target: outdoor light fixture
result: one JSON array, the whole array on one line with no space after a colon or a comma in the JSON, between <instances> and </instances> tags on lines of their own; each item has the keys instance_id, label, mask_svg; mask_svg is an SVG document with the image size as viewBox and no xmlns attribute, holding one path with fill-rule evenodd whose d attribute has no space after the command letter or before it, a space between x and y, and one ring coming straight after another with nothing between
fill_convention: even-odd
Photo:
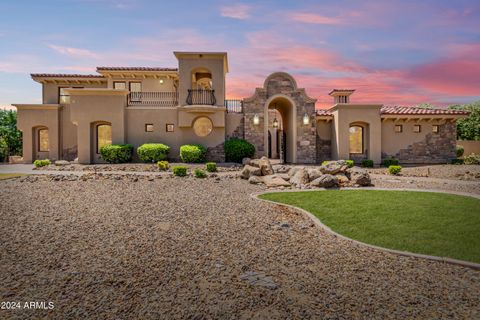
<instances>
[{"instance_id":1,"label":"outdoor light fixture","mask_svg":"<svg viewBox=\"0 0 480 320\"><path fill-rule=\"evenodd\" d=\"M255 125L259 125L260 119L258 114L255 114L253 118L253 124Z\"/></svg>"},{"instance_id":2,"label":"outdoor light fixture","mask_svg":"<svg viewBox=\"0 0 480 320\"><path fill-rule=\"evenodd\" d=\"M273 128L278 128L279 124L279 123L276 117L275 117L273 121Z\"/></svg>"},{"instance_id":3,"label":"outdoor light fixture","mask_svg":"<svg viewBox=\"0 0 480 320\"><path fill-rule=\"evenodd\" d=\"M309 123L309 117L307 113L305 113L305 115L303 117L303 123L304 125L308 125Z\"/></svg>"},{"instance_id":4,"label":"outdoor light fixture","mask_svg":"<svg viewBox=\"0 0 480 320\"><path fill-rule=\"evenodd\" d=\"M163 78L162 80L161 78L159 81L160 84L163 84L164 82Z\"/></svg>"}]
</instances>

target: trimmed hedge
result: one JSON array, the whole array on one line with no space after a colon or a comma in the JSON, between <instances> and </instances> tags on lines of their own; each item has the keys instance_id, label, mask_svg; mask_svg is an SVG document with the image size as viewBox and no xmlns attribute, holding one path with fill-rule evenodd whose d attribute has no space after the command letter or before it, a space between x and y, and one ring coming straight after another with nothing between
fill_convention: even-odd
<instances>
[{"instance_id":1,"label":"trimmed hedge","mask_svg":"<svg viewBox=\"0 0 480 320\"><path fill-rule=\"evenodd\" d=\"M169 152L170 151L170 147L164 144L158 143L147 143L142 145L137 148L137 153L140 160L144 162L149 162L154 163L159 161L166 160Z\"/></svg>"},{"instance_id":2,"label":"trimmed hedge","mask_svg":"<svg viewBox=\"0 0 480 320\"><path fill-rule=\"evenodd\" d=\"M206 158L207 149L203 146L199 144L194 144L190 145L182 145L180 148L180 157L183 162L190 163L197 163L204 162Z\"/></svg>"},{"instance_id":3,"label":"trimmed hedge","mask_svg":"<svg viewBox=\"0 0 480 320\"><path fill-rule=\"evenodd\" d=\"M396 175L400 173L402 169L402 167L398 165L390 165L388 168L389 173L393 175Z\"/></svg>"},{"instance_id":4,"label":"trimmed hedge","mask_svg":"<svg viewBox=\"0 0 480 320\"><path fill-rule=\"evenodd\" d=\"M217 170L217 164L214 162L207 162L206 165L206 170L209 172L216 172Z\"/></svg>"},{"instance_id":5,"label":"trimmed hedge","mask_svg":"<svg viewBox=\"0 0 480 320\"><path fill-rule=\"evenodd\" d=\"M159 169L159 170L164 171L168 170L169 169L169 165L168 161L159 161L158 160L157 165Z\"/></svg>"},{"instance_id":6,"label":"trimmed hedge","mask_svg":"<svg viewBox=\"0 0 480 320\"><path fill-rule=\"evenodd\" d=\"M374 164L373 160L367 159L363 159L361 163L362 167L373 167L374 165Z\"/></svg>"},{"instance_id":7,"label":"trimmed hedge","mask_svg":"<svg viewBox=\"0 0 480 320\"><path fill-rule=\"evenodd\" d=\"M457 158L459 158L463 156L464 152L464 147L460 145L456 145L456 154Z\"/></svg>"},{"instance_id":8,"label":"trimmed hedge","mask_svg":"<svg viewBox=\"0 0 480 320\"><path fill-rule=\"evenodd\" d=\"M109 163L124 163L132 161L133 146L129 144L113 144L111 145L107 145L100 148L100 153L102 158Z\"/></svg>"},{"instance_id":9,"label":"trimmed hedge","mask_svg":"<svg viewBox=\"0 0 480 320\"><path fill-rule=\"evenodd\" d=\"M48 159L40 160L38 159L34 161L34 165L36 168L46 166L51 164L51 161Z\"/></svg>"},{"instance_id":10,"label":"trimmed hedge","mask_svg":"<svg viewBox=\"0 0 480 320\"><path fill-rule=\"evenodd\" d=\"M204 170L200 169L195 169L194 172L195 177L198 178L205 178L207 176Z\"/></svg>"},{"instance_id":11,"label":"trimmed hedge","mask_svg":"<svg viewBox=\"0 0 480 320\"><path fill-rule=\"evenodd\" d=\"M172 169L174 175L176 176L183 177L187 175L187 167L185 166L173 166Z\"/></svg>"},{"instance_id":12,"label":"trimmed hedge","mask_svg":"<svg viewBox=\"0 0 480 320\"><path fill-rule=\"evenodd\" d=\"M255 154L255 146L247 141L243 139L234 138L225 142L224 147L226 159L227 162L232 162L241 163L244 158L252 158Z\"/></svg>"},{"instance_id":13,"label":"trimmed hedge","mask_svg":"<svg viewBox=\"0 0 480 320\"><path fill-rule=\"evenodd\" d=\"M390 158L385 158L382 163L384 165L382 166L388 167L394 165L395 165L395 166L399 164L399 163L398 159L397 159L393 157L388 157Z\"/></svg>"}]
</instances>

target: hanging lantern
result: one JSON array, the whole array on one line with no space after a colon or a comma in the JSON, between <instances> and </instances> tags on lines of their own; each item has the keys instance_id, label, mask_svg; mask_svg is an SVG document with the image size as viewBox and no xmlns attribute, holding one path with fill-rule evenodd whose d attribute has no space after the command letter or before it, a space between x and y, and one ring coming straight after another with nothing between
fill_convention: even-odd
<instances>
[{"instance_id":1,"label":"hanging lantern","mask_svg":"<svg viewBox=\"0 0 480 320\"><path fill-rule=\"evenodd\" d=\"M275 117L273 121L273 128L278 128L279 124L279 123L276 117Z\"/></svg>"},{"instance_id":2,"label":"hanging lantern","mask_svg":"<svg viewBox=\"0 0 480 320\"><path fill-rule=\"evenodd\" d=\"M259 125L260 121L260 118L258 114L255 114L253 118L253 124L255 125Z\"/></svg>"},{"instance_id":3,"label":"hanging lantern","mask_svg":"<svg viewBox=\"0 0 480 320\"><path fill-rule=\"evenodd\" d=\"M303 123L304 125L308 125L309 123L309 117L307 113L305 113L305 115L303 117Z\"/></svg>"}]
</instances>

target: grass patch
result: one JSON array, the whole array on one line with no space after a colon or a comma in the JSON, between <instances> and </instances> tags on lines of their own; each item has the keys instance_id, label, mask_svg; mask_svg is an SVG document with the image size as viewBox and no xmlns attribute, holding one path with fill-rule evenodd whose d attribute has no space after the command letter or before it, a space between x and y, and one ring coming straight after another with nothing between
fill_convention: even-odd
<instances>
[{"instance_id":1,"label":"grass patch","mask_svg":"<svg viewBox=\"0 0 480 320\"><path fill-rule=\"evenodd\" d=\"M0 180L4 180L18 177L24 176L27 174L11 173L7 173L3 174L0 174Z\"/></svg>"},{"instance_id":2,"label":"grass patch","mask_svg":"<svg viewBox=\"0 0 480 320\"><path fill-rule=\"evenodd\" d=\"M370 244L388 248L443 257L447 257L480 263L480 210L480 200L469 197L448 194L424 192L404 191L358 190L328 190L330 191L273 193L261 195L260 198L296 206L311 212L334 231L353 239Z\"/></svg>"}]
</instances>

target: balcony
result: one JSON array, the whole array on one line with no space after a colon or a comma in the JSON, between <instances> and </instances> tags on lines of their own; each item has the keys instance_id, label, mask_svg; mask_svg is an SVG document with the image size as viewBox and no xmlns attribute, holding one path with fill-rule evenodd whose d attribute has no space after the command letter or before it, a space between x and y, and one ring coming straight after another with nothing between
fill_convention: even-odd
<instances>
[{"instance_id":1,"label":"balcony","mask_svg":"<svg viewBox=\"0 0 480 320\"><path fill-rule=\"evenodd\" d=\"M128 94L127 101L129 106L143 106L166 107L174 107L178 105L178 92L131 92Z\"/></svg>"},{"instance_id":2,"label":"balcony","mask_svg":"<svg viewBox=\"0 0 480 320\"><path fill-rule=\"evenodd\" d=\"M216 99L215 97L214 90L198 89L189 89L188 91L188 95L186 101L187 105L212 105L212 106L216 104Z\"/></svg>"}]
</instances>

